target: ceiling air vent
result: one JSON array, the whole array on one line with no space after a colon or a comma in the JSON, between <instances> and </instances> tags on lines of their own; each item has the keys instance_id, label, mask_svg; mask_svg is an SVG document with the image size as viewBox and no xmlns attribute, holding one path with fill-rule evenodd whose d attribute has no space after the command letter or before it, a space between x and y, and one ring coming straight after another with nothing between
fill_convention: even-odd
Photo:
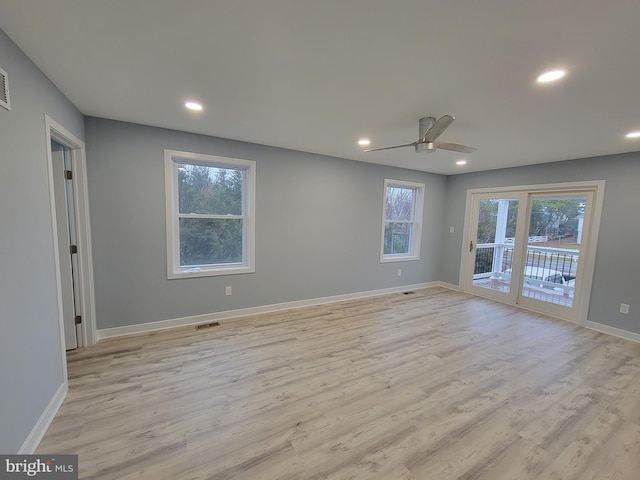
<instances>
[{"instance_id":1,"label":"ceiling air vent","mask_svg":"<svg viewBox=\"0 0 640 480\"><path fill-rule=\"evenodd\" d=\"M8 82L8 77L6 72L0 68L0 105L8 110L11 110L10 103Z\"/></svg>"}]
</instances>

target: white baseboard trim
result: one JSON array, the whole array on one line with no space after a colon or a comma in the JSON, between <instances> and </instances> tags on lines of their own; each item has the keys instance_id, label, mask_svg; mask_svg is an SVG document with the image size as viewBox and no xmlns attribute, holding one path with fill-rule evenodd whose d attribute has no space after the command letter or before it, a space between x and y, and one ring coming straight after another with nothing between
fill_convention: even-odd
<instances>
[{"instance_id":1,"label":"white baseboard trim","mask_svg":"<svg viewBox=\"0 0 640 480\"><path fill-rule=\"evenodd\" d=\"M460 287L457 285L452 284L445 282L439 281L437 282L433 282L436 283L438 287L439 286L445 288L455 291L462 291Z\"/></svg>"},{"instance_id":2,"label":"white baseboard trim","mask_svg":"<svg viewBox=\"0 0 640 480\"><path fill-rule=\"evenodd\" d=\"M97 330L97 341L111 338L135 334L144 333L174 328L209 323L215 321L227 321L253 315L306 307L377 296L438 286L442 286L440 282L430 282L418 284L401 286L383 289L302 300L234 310L185 317L111 328Z\"/></svg>"},{"instance_id":3,"label":"white baseboard trim","mask_svg":"<svg viewBox=\"0 0 640 480\"><path fill-rule=\"evenodd\" d=\"M584 327L589 329L619 337L628 340L640 343L640 334L628 331L596 322L594 321L585 321Z\"/></svg>"},{"instance_id":4,"label":"white baseboard trim","mask_svg":"<svg viewBox=\"0 0 640 480\"><path fill-rule=\"evenodd\" d=\"M58 389L43 412L23 444L19 449L18 454L33 454L37 448L39 444L53 420L64 400L68 391L68 385L65 381Z\"/></svg>"}]
</instances>

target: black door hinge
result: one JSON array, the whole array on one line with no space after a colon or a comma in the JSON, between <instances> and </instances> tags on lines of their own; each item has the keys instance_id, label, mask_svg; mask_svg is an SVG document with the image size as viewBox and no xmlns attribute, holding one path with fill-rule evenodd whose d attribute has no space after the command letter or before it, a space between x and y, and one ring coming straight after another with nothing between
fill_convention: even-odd
<instances>
[{"instance_id":1,"label":"black door hinge","mask_svg":"<svg viewBox=\"0 0 640 480\"><path fill-rule=\"evenodd\" d=\"M71 180L73 179L73 175L71 170L66 170L65 169L64 174L66 180Z\"/></svg>"},{"instance_id":2,"label":"black door hinge","mask_svg":"<svg viewBox=\"0 0 640 480\"><path fill-rule=\"evenodd\" d=\"M75 321L75 325L78 325L82 323L82 317L80 315L76 315L74 321Z\"/></svg>"},{"instance_id":3,"label":"black door hinge","mask_svg":"<svg viewBox=\"0 0 640 480\"><path fill-rule=\"evenodd\" d=\"M70 253L73 255L78 253L78 249L77 245L70 245Z\"/></svg>"}]
</instances>

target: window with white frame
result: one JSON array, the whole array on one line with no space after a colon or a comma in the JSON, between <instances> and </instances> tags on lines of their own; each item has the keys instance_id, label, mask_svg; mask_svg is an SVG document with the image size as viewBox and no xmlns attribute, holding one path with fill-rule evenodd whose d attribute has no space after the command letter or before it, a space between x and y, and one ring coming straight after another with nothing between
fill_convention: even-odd
<instances>
[{"instance_id":1,"label":"window with white frame","mask_svg":"<svg viewBox=\"0 0 640 480\"><path fill-rule=\"evenodd\" d=\"M384 194L381 251L381 262L419 260L422 226L422 213L425 184L385 179L384 186Z\"/></svg>"},{"instance_id":2,"label":"window with white frame","mask_svg":"<svg viewBox=\"0 0 640 480\"><path fill-rule=\"evenodd\" d=\"M168 278L177 278L254 272L255 161L169 150L165 150L165 164Z\"/></svg>"}]
</instances>

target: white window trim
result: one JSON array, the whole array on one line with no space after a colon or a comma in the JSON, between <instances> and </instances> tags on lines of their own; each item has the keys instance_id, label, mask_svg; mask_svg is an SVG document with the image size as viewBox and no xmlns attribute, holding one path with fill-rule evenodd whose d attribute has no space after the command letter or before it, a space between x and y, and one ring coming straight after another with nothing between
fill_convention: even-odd
<instances>
[{"instance_id":1,"label":"white window trim","mask_svg":"<svg viewBox=\"0 0 640 480\"><path fill-rule=\"evenodd\" d=\"M255 272L255 179L256 161L164 149L165 169L166 223L167 241L167 278L172 279L224 275L251 273ZM180 267L179 225L178 208L178 164L181 160L206 165L231 168L241 168L245 170L243 190L243 262L235 264L213 265L207 265L196 267Z\"/></svg>"},{"instance_id":2,"label":"white window trim","mask_svg":"<svg viewBox=\"0 0 640 480\"><path fill-rule=\"evenodd\" d=\"M384 263L402 261L414 261L420 259L420 252L422 229L423 210L424 198L425 184L412 182L389 179L385 179L384 184L382 210L381 245L380 248L380 262ZM414 212L410 252L406 254L384 254L384 239L386 220L386 213L387 191L389 186L394 186L413 189L417 192L414 198Z\"/></svg>"}]
</instances>

